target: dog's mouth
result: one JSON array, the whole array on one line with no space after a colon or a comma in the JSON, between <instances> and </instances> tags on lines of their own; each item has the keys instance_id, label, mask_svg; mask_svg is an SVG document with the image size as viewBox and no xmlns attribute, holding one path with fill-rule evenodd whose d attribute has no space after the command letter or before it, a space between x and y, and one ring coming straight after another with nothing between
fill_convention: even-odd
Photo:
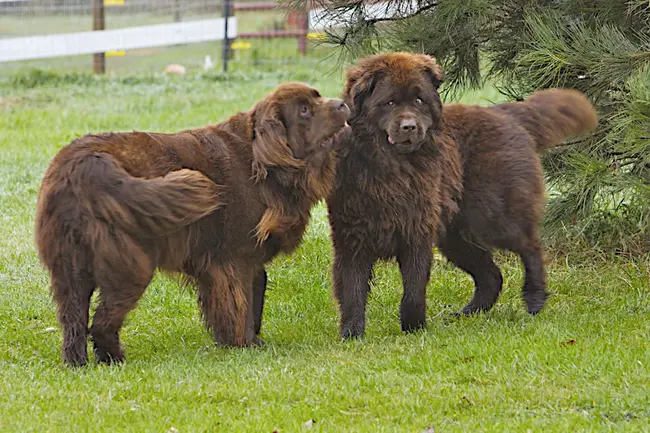
<instances>
[{"instance_id":1,"label":"dog's mouth","mask_svg":"<svg viewBox=\"0 0 650 433\"><path fill-rule=\"evenodd\" d=\"M426 124L416 118L410 117L399 117L392 120L383 128L386 134L386 139L388 144L394 147L407 146L407 147L419 145L425 139L427 128Z\"/></svg>"},{"instance_id":2,"label":"dog's mouth","mask_svg":"<svg viewBox=\"0 0 650 433\"><path fill-rule=\"evenodd\" d=\"M419 137L407 137L403 138L401 137L396 137L388 133L387 136L387 140L389 144L397 146L404 145L408 145L417 144L424 140Z\"/></svg>"},{"instance_id":3,"label":"dog's mouth","mask_svg":"<svg viewBox=\"0 0 650 433\"><path fill-rule=\"evenodd\" d=\"M342 138L351 133L352 129L348 122L346 121L345 121L340 129L334 134L332 139L335 141L342 139Z\"/></svg>"},{"instance_id":4,"label":"dog's mouth","mask_svg":"<svg viewBox=\"0 0 650 433\"><path fill-rule=\"evenodd\" d=\"M333 140L340 138L345 134L351 131L351 127L348 123L347 121L344 121L341 127L328 138L324 140L325 142L335 139Z\"/></svg>"},{"instance_id":5,"label":"dog's mouth","mask_svg":"<svg viewBox=\"0 0 650 433\"><path fill-rule=\"evenodd\" d=\"M412 141L408 139L400 141L395 140L389 133L387 136L387 141L391 144L404 144L409 143Z\"/></svg>"},{"instance_id":6,"label":"dog's mouth","mask_svg":"<svg viewBox=\"0 0 650 433\"><path fill-rule=\"evenodd\" d=\"M312 149L320 151L319 152L323 150L328 151L332 150L352 131L351 127L346 120L344 121L342 126L338 130L332 134L321 139L318 145Z\"/></svg>"},{"instance_id":7,"label":"dog's mouth","mask_svg":"<svg viewBox=\"0 0 650 433\"><path fill-rule=\"evenodd\" d=\"M393 122L389 127L385 129L387 144L399 151L409 151L419 147L422 144L426 137L427 127L418 122Z\"/></svg>"},{"instance_id":8,"label":"dog's mouth","mask_svg":"<svg viewBox=\"0 0 650 433\"><path fill-rule=\"evenodd\" d=\"M393 136L389 133L387 136L387 141L396 152L401 153L408 153L413 152L419 149L424 140L419 137L415 138L416 137L402 138L397 138Z\"/></svg>"}]
</instances>

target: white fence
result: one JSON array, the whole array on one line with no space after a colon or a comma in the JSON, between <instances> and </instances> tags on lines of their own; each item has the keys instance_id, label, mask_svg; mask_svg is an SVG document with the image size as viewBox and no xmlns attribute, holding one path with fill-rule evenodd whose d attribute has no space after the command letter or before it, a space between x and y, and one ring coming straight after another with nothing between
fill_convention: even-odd
<instances>
[{"instance_id":1,"label":"white fence","mask_svg":"<svg viewBox=\"0 0 650 433\"><path fill-rule=\"evenodd\" d=\"M216 19L133 27L119 29L24 37L7 39L0 39L0 62L15 61L98 53L114 50L125 50L164 46L178 44L223 40L225 32L225 22L223 18ZM228 22L228 39L235 39L237 35L237 17L229 17Z\"/></svg>"}]
</instances>

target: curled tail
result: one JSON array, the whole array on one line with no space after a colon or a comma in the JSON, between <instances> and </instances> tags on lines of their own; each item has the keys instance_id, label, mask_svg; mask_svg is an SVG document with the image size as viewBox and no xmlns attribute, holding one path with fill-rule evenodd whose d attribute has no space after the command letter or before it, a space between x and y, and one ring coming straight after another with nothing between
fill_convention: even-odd
<instances>
[{"instance_id":1,"label":"curled tail","mask_svg":"<svg viewBox=\"0 0 650 433\"><path fill-rule=\"evenodd\" d=\"M540 151L557 145L568 137L582 135L596 128L598 122L596 110L583 93L572 89L546 89L534 93L522 102L501 104L492 107L499 111L504 112L518 119L522 126L526 128L535 139L537 150Z\"/></svg>"},{"instance_id":2,"label":"curled tail","mask_svg":"<svg viewBox=\"0 0 650 433\"><path fill-rule=\"evenodd\" d=\"M86 208L94 216L111 223L138 237L160 236L172 232L190 224L213 212L224 203L219 198L222 188L198 171L186 169L171 172L161 177L146 179L131 176L111 155L104 153L93 153L83 158L75 168L70 179L77 198L82 200Z\"/></svg>"}]
</instances>

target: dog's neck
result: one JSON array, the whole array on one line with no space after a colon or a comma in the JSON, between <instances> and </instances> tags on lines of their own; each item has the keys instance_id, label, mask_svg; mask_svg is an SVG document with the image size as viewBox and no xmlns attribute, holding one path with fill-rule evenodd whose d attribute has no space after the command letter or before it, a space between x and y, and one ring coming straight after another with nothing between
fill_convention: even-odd
<instances>
[{"instance_id":1,"label":"dog's neck","mask_svg":"<svg viewBox=\"0 0 650 433\"><path fill-rule=\"evenodd\" d=\"M305 164L299 167L263 166L264 176L255 176L254 171L251 172L251 181L256 183L266 209L255 230L255 236L260 246L272 235L279 242L281 251L289 252L296 248L309 221L311 208L319 201L325 198L333 187L336 157L332 142L322 146L303 160ZM250 143L255 139L254 122L250 112L236 114L219 126L224 130L241 138Z\"/></svg>"},{"instance_id":2,"label":"dog's neck","mask_svg":"<svg viewBox=\"0 0 650 433\"><path fill-rule=\"evenodd\" d=\"M287 169L282 167L267 167L268 172L267 177L259 181L259 185L262 198L267 207L256 228L256 237L259 244L263 244L271 235L279 239L281 247L284 252L290 252L297 247L309 221L311 209L317 202L325 198L333 187L335 170L335 154L330 150L323 150L312 155L307 159L304 167Z\"/></svg>"},{"instance_id":3,"label":"dog's neck","mask_svg":"<svg viewBox=\"0 0 650 433\"><path fill-rule=\"evenodd\" d=\"M252 142L254 135L252 124L251 116L250 112L241 112L232 116L223 122L218 124L214 125L215 128L219 128L240 138L246 142Z\"/></svg>"}]
</instances>

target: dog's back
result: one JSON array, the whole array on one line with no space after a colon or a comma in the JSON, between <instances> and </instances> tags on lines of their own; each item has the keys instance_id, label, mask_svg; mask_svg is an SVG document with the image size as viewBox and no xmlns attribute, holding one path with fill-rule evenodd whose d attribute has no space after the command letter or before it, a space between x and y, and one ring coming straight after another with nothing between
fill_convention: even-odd
<instances>
[{"instance_id":1,"label":"dog's back","mask_svg":"<svg viewBox=\"0 0 650 433\"><path fill-rule=\"evenodd\" d=\"M111 248L111 238L119 237L118 233L131 238L135 241L163 236L178 230L215 211L221 204L218 199L221 188L200 172L184 169L159 174L150 169L154 176L134 177L125 168L123 147L106 145L113 140L116 144L127 143L131 149L138 148L141 137L137 134L112 134L106 137L87 136L72 143L55 157L47 171L40 190L36 217L36 241L40 257L44 264L50 268L56 264L64 248L67 240L71 240L72 248L82 245L96 255ZM160 148L158 159L170 159L163 154L167 149Z\"/></svg>"}]
</instances>

